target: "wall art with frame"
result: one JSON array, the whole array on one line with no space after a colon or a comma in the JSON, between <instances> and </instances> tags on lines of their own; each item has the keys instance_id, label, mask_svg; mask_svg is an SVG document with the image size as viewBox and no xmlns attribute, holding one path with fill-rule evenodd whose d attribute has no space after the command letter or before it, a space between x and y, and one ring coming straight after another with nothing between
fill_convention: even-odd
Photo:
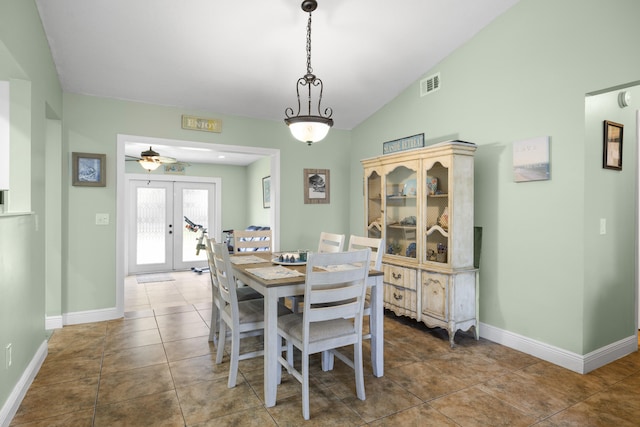
<instances>
[{"instance_id":1,"label":"wall art with frame","mask_svg":"<svg viewBox=\"0 0 640 427\"><path fill-rule=\"evenodd\" d=\"M263 202L263 208L270 208L270 203L271 199L270 192L271 176L267 176L262 178L262 182Z\"/></svg>"},{"instance_id":2,"label":"wall art with frame","mask_svg":"<svg viewBox=\"0 0 640 427\"><path fill-rule=\"evenodd\" d=\"M328 169L304 169L304 180L303 184L304 192L304 204L330 204L330 175Z\"/></svg>"},{"instance_id":3,"label":"wall art with frame","mask_svg":"<svg viewBox=\"0 0 640 427\"><path fill-rule=\"evenodd\" d=\"M86 153L82 153L72 152L72 186L106 187L106 154Z\"/></svg>"},{"instance_id":4,"label":"wall art with frame","mask_svg":"<svg viewBox=\"0 0 640 427\"><path fill-rule=\"evenodd\" d=\"M603 135L603 168L617 170L622 170L622 162L623 130L623 124L617 123L606 120L603 123L604 130Z\"/></svg>"}]
</instances>

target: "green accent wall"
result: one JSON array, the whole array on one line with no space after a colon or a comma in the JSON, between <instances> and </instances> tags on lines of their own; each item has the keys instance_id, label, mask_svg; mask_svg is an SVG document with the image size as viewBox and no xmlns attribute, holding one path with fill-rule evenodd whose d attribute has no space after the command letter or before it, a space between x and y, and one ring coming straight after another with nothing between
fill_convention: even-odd
<instances>
[{"instance_id":1,"label":"green accent wall","mask_svg":"<svg viewBox=\"0 0 640 427\"><path fill-rule=\"evenodd\" d=\"M9 81L11 94L10 112L11 118L11 161L9 202L14 211L21 211L21 214L0 215L0 407L4 409L5 403L46 338L45 323L47 293L45 289L45 253L54 248L60 251L60 237L51 236L49 240L45 239L45 223L48 218L44 195L52 187L45 179L45 148L48 133L47 116L62 116L62 92L34 1L2 0L0 4L0 79ZM6 369L5 348L10 343L12 347L12 366Z\"/></svg>"},{"instance_id":2,"label":"green accent wall","mask_svg":"<svg viewBox=\"0 0 640 427\"><path fill-rule=\"evenodd\" d=\"M483 242L480 266L480 319L483 323L582 355L635 334L635 248L636 172L635 121L631 111L640 107L637 95L633 106L622 112L615 101L616 91L608 97L608 104L595 112L585 95L621 85L632 85L640 79L640 56L635 54L640 36L640 2L632 0L585 1L522 0L467 43L423 75L441 72L441 89L421 98L418 80L352 132L351 193L351 230L363 230L363 203L360 196L362 172L357 160L381 154L383 142L423 132L428 144L453 138L478 143L475 165L475 223L483 228ZM515 183L512 177L512 142L540 136L550 136L551 181ZM627 125L623 172L602 170L602 120L617 118ZM607 218L609 230L606 236L599 236L599 218ZM615 30L605 22L605 16L613 18ZM414 40L418 43L437 43L437 40Z\"/></svg>"}]
</instances>

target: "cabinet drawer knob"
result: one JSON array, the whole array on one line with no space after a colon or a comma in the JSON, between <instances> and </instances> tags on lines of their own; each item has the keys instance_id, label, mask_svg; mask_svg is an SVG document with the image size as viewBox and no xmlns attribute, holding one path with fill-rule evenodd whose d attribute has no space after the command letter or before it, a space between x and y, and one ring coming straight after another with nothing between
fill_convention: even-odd
<instances>
[{"instance_id":1,"label":"cabinet drawer knob","mask_svg":"<svg viewBox=\"0 0 640 427\"><path fill-rule=\"evenodd\" d=\"M396 280L400 279L402 278L402 274L397 273L393 272L392 273L392 277Z\"/></svg>"},{"instance_id":2,"label":"cabinet drawer knob","mask_svg":"<svg viewBox=\"0 0 640 427\"><path fill-rule=\"evenodd\" d=\"M394 299L397 300L402 300L403 298L403 296L401 295L399 295L394 292L393 295Z\"/></svg>"}]
</instances>

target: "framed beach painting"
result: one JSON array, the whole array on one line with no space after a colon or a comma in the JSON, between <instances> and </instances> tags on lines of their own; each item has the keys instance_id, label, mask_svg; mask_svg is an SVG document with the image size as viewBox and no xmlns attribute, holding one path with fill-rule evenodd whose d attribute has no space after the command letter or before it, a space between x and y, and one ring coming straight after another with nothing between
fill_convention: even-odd
<instances>
[{"instance_id":1,"label":"framed beach painting","mask_svg":"<svg viewBox=\"0 0 640 427\"><path fill-rule=\"evenodd\" d=\"M106 162L106 154L82 153L72 152L72 186L106 187L106 178L105 174Z\"/></svg>"}]
</instances>

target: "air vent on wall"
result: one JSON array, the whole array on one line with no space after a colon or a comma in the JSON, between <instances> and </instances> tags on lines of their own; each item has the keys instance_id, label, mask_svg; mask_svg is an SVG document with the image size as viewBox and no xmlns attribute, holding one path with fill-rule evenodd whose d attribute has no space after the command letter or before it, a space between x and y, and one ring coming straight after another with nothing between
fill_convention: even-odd
<instances>
[{"instance_id":1,"label":"air vent on wall","mask_svg":"<svg viewBox=\"0 0 640 427\"><path fill-rule=\"evenodd\" d=\"M440 72L431 76L425 78L420 81L420 95L421 97L431 93L439 89L441 83L440 76Z\"/></svg>"}]
</instances>

